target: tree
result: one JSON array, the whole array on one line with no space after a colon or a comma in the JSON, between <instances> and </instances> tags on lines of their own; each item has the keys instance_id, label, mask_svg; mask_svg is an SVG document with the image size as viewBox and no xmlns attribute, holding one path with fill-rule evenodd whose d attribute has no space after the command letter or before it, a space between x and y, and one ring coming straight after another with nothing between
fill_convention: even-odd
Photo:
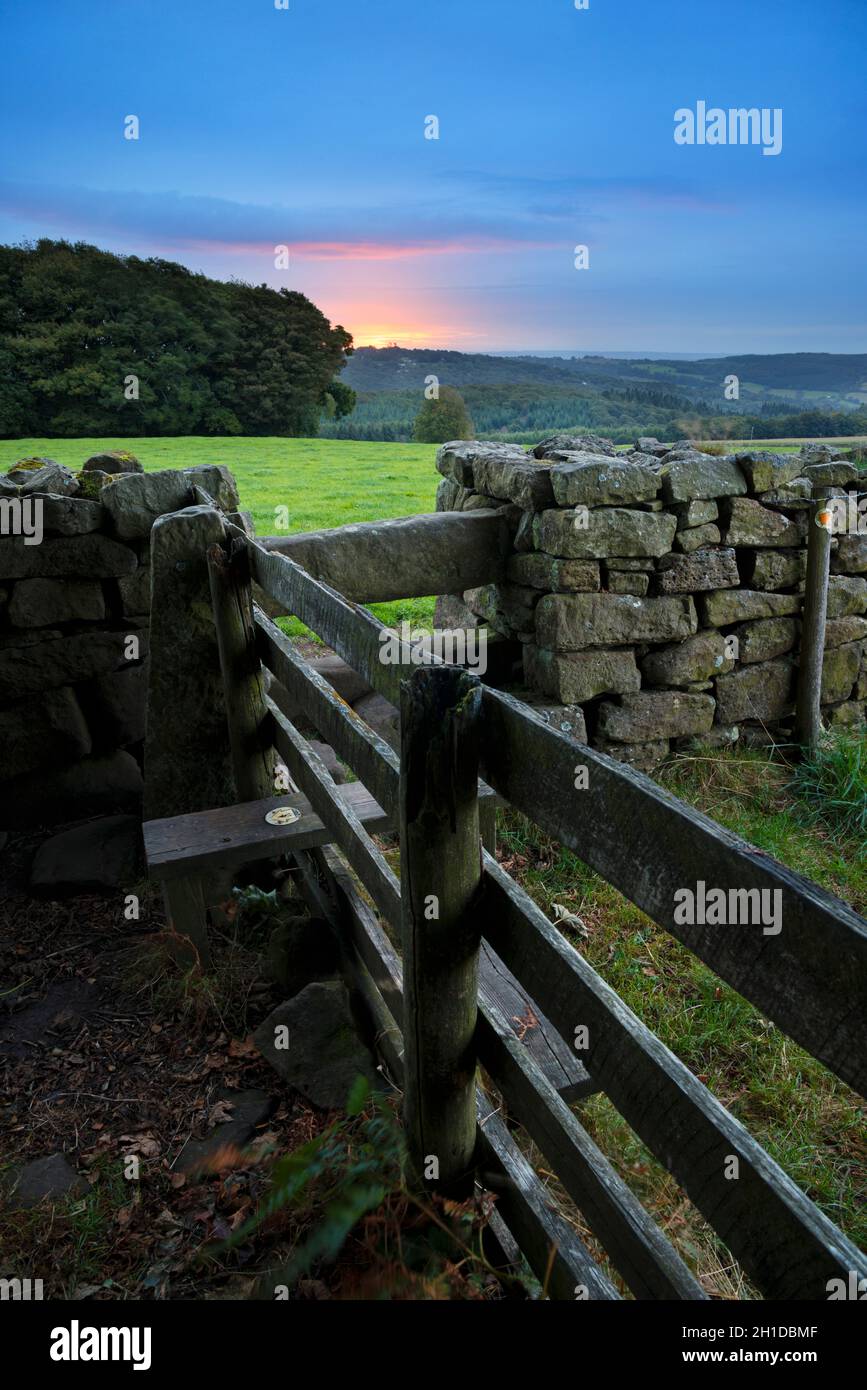
<instances>
[{"instance_id":1,"label":"tree","mask_svg":"<svg viewBox=\"0 0 867 1390\"><path fill-rule=\"evenodd\" d=\"M441 443L458 439L473 438L474 428L461 393L450 387L440 387L437 399L425 400L415 419L413 437L418 442Z\"/></svg>"},{"instance_id":2,"label":"tree","mask_svg":"<svg viewBox=\"0 0 867 1390\"><path fill-rule=\"evenodd\" d=\"M316 435L326 390L343 404L350 389L333 380L352 351L351 336L339 325L334 325L300 292L213 280L170 261L117 256L89 245L44 239L34 245L0 246L0 437L39 436L226 434Z\"/></svg>"},{"instance_id":3,"label":"tree","mask_svg":"<svg viewBox=\"0 0 867 1390\"><path fill-rule=\"evenodd\" d=\"M323 399L323 413L330 419L339 419L350 414L354 411L357 401L357 396L355 390L340 380L336 379L329 383Z\"/></svg>"}]
</instances>

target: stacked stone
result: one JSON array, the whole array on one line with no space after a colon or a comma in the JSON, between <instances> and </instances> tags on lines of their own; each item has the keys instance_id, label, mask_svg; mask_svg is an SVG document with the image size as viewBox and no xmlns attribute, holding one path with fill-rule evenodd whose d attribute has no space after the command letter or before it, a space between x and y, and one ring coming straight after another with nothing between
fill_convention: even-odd
<instances>
[{"instance_id":1,"label":"stacked stone","mask_svg":"<svg viewBox=\"0 0 867 1390\"><path fill-rule=\"evenodd\" d=\"M138 811L142 792L141 757L145 726L150 595L149 534L156 517L205 501L237 516L238 496L232 476L224 467L210 466L145 474L133 454L113 453L92 456L78 474L50 459L25 459L0 478L0 732L0 829L11 829L116 811ZM20 517L33 518L37 502L41 511L42 539L21 532Z\"/></svg>"},{"instance_id":2,"label":"stacked stone","mask_svg":"<svg viewBox=\"0 0 867 1390\"><path fill-rule=\"evenodd\" d=\"M438 510L509 506L514 538L505 582L461 595L463 618L521 643L524 680L547 719L603 751L644 770L654 769L674 746L784 740L791 735L810 503L814 483L842 493L856 483L859 471L841 452L826 445L805 445L797 456L754 451L723 456L706 455L690 440L671 445L643 437L626 453L599 437L558 435L528 451L510 444L459 441L444 445L438 452ZM867 535L846 535L834 540L822 692L827 722L838 726L864 722L867 687ZM456 595L440 610L455 624Z\"/></svg>"}]
</instances>

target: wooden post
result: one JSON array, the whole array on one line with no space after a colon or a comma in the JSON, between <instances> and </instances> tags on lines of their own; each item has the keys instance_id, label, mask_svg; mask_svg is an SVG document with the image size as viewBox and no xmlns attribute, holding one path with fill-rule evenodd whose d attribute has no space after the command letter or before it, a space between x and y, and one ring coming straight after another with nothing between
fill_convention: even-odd
<instances>
[{"instance_id":1,"label":"wooden post","mask_svg":"<svg viewBox=\"0 0 867 1390\"><path fill-rule=\"evenodd\" d=\"M200 965L206 970L211 966L211 956L207 930L207 916L201 880L197 877L192 876L163 884L163 893L167 914L173 929L178 935L189 939L195 948Z\"/></svg>"},{"instance_id":2,"label":"wooden post","mask_svg":"<svg viewBox=\"0 0 867 1390\"><path fill-rule=\"evenodd\" d=\"M800 645L800 661L796 709L796 738L806 751L811 752L816 748L822 732L821 711L821 692L832 532L831 521L832 512L828 505L829 488L815 486L810 514L806 579Z\"/></svg>"},{"instance_id":3,"label":"wooden post","mask_svg":"<svg viewBox=\"0 0 867 1390\"><path fill-rule=\"evenodd\" d=\"M232 541L228 555L221 545L211 546L207 555L214 618L225 692L225 702L233 771L238 799L242 801L259 800L274 794L274 757L267 734L268 720L253 618L251 582L247 549L243 541Z\"/></svg>"},{"instance_id":4,"label":"wooden post","mask_svg":"<svg viewBox=\"0 0 867 1390\"><path fill-rule=\"evenodd\" d=\"M475 1052L480 931L474 900L482 881L477 790L481 686L478 678L456 667L420 667L401 687L401 743L400 816L402 921L404 975L405 1119L411 1160L422 1184L460 1198L472 1191L476 1123Z\"/></svg>"}]
</instances>

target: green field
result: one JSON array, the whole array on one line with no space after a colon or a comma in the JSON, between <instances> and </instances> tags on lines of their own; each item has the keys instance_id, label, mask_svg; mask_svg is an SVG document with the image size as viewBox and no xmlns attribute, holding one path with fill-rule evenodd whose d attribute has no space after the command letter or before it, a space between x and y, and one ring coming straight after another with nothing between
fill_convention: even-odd
<instances>
[{"instance_id":1,"label":"green field","mask_svg":"<svg viewBox=\"0 0 867 1390\"><path fill-rule=\"evenodd\" d=\"M24 457L46 456L77 470L94 453L119 449L134 452L147 472L215 463L230 467L238 484L242 509L252 512L257 536L282 534L280 508L288 508L288 533L434 511L436 488L441 476L435 470L436 445L255 437L180 437L141 439L106 438L60 439L25 439L0 441L0 471ZM384 622L431 625L433 612L433 597L375 605L373 610ZM307 631L289 618L281 623L292 636Z\"/></svg>"},{"instance_id":2,"label":"green field","mask_svg":"<svg viewBox=\"0 0 867 1390\"><path fill-rule=\"evenodd\" d=\"M433 510L438 476L434 464L437 445L297 439L278 437L181 437L140 439L25 439L0 441L0 468L6 469L23 456L46 456L77 470L92 453L123 448L135 454L147 472L215 463L229 466L238 481L242 508L252 511L258 536L278 534L277 507L288 507L290 532L407 515Z\"/></svg>"}]
</instances>

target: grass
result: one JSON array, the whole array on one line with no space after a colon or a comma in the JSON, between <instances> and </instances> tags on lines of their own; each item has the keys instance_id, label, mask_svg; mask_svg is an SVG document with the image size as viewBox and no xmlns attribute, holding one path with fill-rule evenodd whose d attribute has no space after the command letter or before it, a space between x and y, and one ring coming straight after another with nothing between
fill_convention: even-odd
<instances>
[{"instance_id":1,"label":"grass","mask_svg":"<svg viewBox=\"0 0 867 1390\"><path fill-rule=\"evenodd\" d=\"M125 448L137 455L146 472L216 463L230 467L238 484L242 509L252 512L257 535L265 536L313 530L433 511L439 475L434 467L437 445L294 439L275 437L204 438L198 437L127 439L116 438L0 440L0 471L27 456L46 456L77 470L92 453ZM408 621L419 626L431 626L434 600L430 597L374 605L372 609L385 623ZM288 619L282 624L291 635L310 635L300 623Z\"/></svg>"},{"instance_id":2,"label":"grass","mask_svg":"<svg viewBox=\"0 0 867 1390\"><path fill-rule=\"evenodd\" d=\"M803 798L801 812L806 820L863 840L867 834L867 738L857 738L839 732L826 734L813 754L798 765L793 780L793 789Z\"/></svg>"}]
</instances>

